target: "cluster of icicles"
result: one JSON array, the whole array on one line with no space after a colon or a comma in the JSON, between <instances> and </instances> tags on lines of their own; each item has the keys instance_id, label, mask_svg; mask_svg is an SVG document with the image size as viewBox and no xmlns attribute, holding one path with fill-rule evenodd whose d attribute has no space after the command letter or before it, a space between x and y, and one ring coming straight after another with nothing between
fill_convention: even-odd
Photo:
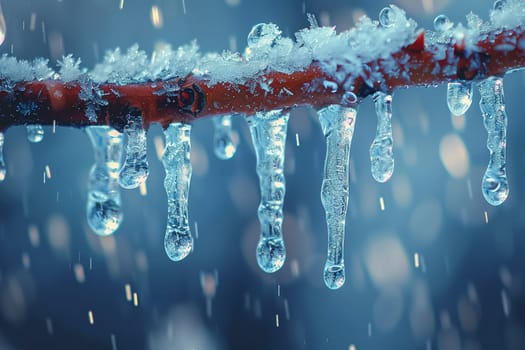
<instances>
[{"instance_id":1,"label":"cluster of icicles","mask_svg":"<svg viewBox=\"0 0 525 350\"><path fill-rule=\"evenodd\" d=\"M129 115L124 131L127 137L125 161L121 164L123 149L123 135L109 126L91 126L86 128L94 149L95 162L89 175L87 209L87 221L94 232L103 236L112 234L119 226L122 219L120 188L131 189L139 187L148 178L148 163L146 155L146 136L140 115ZM284 161L289 111L274 110L245 117L248 122L257 158L256 168L260 184L260 204L258 210L260 225L260 237L256 251L257 262L262 270L269 273L279 270L285 262L286 252L282 231L283 204L285 193ZM339 289L345 283L344 248L345 225L349 195L349 164L350 150L357 113L355 108L338 105L330 105L318 111L322 131L326 139L326 154L321 192L321 200L325 210L328 235L328 252L323 276L326 286L331 289ZM166 174L164 182L168 203L168 216L164 244L166 252L170 259L176 261L184 259L193 249L193 241L188 218L188 196L192 171L190 160L190 140L191 124L172 123L164 131L166 141L162 161ZM483 195L490 205L500 205L509 196L505 165L507 120L503 96L503 80L499 77L491 77L478 83L481 98L480 103L484 124L488 134L487 146L490 152L490 160L482 182ZM392 124L392 96L384 92L376 92L373 97L378 120L376 136L370 148L371 171L374 179L382 183L390 179L394 170ZM229 159L236 153L236 145L232 131L231 115L214 118L215 131L214 152L220 159ZM451 113L455 115L463 115L472 103L472 83L459 81L448 84L447 103ZM27 127L29 141L38 142L43 139L43 128L37 125L31 125ZM261 25L256 25L248 37L249 45L256 46L259 39L268 40L262 37ZM391 8L385 8L379 16L381 25L388 26L392 23ZM448 20L443 16L437 16L435 26L438 31L446 26ZM0 179L4 180L6 172L5 164L0 152ZM5 137L0 132L0 150Z\"/></svg>"}]
</instances>

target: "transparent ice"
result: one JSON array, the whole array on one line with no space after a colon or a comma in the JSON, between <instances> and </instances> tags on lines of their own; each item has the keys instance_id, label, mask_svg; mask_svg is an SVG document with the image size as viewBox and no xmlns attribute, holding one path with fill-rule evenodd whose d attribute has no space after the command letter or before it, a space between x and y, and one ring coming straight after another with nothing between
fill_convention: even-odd
<instances>
[{"instance_id":1,"label":"transparent ice","mask_svg":"<svg viewBox=\"0 0 525 350\"><path fill-rule=\"evenodd\" d=\"M3 151L4 141L4 133L2 132L0 132L0 182L4 181L5 180L7 171L6 166L4 159Z\"/></svg>"},{"instance_id":2,"label":"transparent ice","mask_svg":"<svg viewBox=\"0 0 525 350\"><path fill-rule=\"evenodd\" d=\"M231 159L235 154L237 149L237 145L233 138L232 125L231 115L226 115L213 118L214 130L214 152L217 157L224 160Z\"/></svg>"},{"instance_id":3,"label":"transparent ice","mask_svg":"<svg viewBox=\"0 0 525 350\"><path fill-rule=\"evenodd\" d=\"M337 105L332 105L319 110L319 118L323 133L326 139L326 154L321 194L322 204L325 210L328 235L328 249L327 258L324 269L324 280L327 287L331 289L338 289L345 283L344 249L344 242L346 215L348 206L349 190L349 161L351 145L357 113L354 108L347 108Z\"/></svg>"},{"instance_id":4,"label":"transparent ice","mask_svg":"<svg viewBox=\"0 0 525 350\"><path fill-rule=\"evenodd\" d=\"M142 117L139 115L128 115L128 123L124 128L124 132L127 136L126 157L124 164L119 174L119 182L121 186L126 189L133 189L138 187L145 182L149 174L149 167L147 157L147 144L146 133L143 127Z\"/></svg>"},{"instance_id":5,"label":"transparent ice","mask_svg":"<svg viewBox=\"0 0 525 350\"><path fill-rule=\"evenodd\" d=\"M95 233L102 236L106 236L115 232L119 227L122 220L121 200L118 181L118 174L121 164L121 160L123 144L122 139L122 134L108 126L90 126L85 129L91 141L94 151L95 162L90 171L88 182L87 219L89 225Z\"/></svg>"},{"instance_id":6,"label":"transparent ice","mask_svg":"<svg viewBox=\"0 0 525 350\"><path fill-rule=\"evenodd\" d=\"M453 115L458 116L464 115L468 110L472 104L473 90L473 85L469 82L452 82L447 84L447 104L450 111Z\"/></svg>"},{"instance_id":7,"label":"transparent ice","mask_svg":"<svg viewBox=\"0 0 525 350\"><path fill-rule=\"evenodd\" d=\"M289 113L283 113L281 109L268 112L261 112L247 118L255 150L257 163L256 168L259 179L261 200L258 209L258 215L260 223L260 236L256 251L257 263L264 272L271 273L277 271L283 266L286 258L286 251L282 234L283 210L283 204L285 193L285 185L284 168L285 150Z\"/></svg>"},{"instance_id":8,"label":"transparent ice","mask_svg":"<svg viewBox=\"0 0 525 350\"><path fill-rule=\"evenodd\" d=\"M488 203L494 206L502 204L507 198L509 191L506 172L506 139L507 117L505 109L503 85L503 79L500 77L490 77L480 82L478 86L481 97L480 104L480 108L482 112L484 125L488 133L487 146L490 152L490 157L488 166L482 180L482 192Z\"/></svg>"},{"instance_id":9,"label":"transparent ice","mask_svg":"<svg viewBox=\"0 0 525 350\"><path fill-rule=\"evenodd\" d=\"M392 113L392 96L382 92L376 92L373 97L378 121L376 135L370 148L371 171L374 179L381 183L387 182L392 176L394 169L393 144L392 125L391 121Z\"/></svg>"},{"instance_id":10,"label":"transparent ice","mask_svg":"<svg viewBox=\"0 0 525 350\"><path fill-rule=\"evenodd\" d=\"M27 136L28 141L34 143L38 143L42 141L44 137L44 131L42 126L37 124L33 125L28 125L26 126Z\"/></svg>"},{"instance_id":11,"label":"transparent ice","mask_svg":"<svg viewBox=\"0 0 525 350\"><path fill-rule=\"evenodd\" d=\"M190 231L188 215L188 200L190 184L192 173L192 168L190 160L191 142L190 143L191 125L183 123L171 123L164 132L166 141L166 145L162 159L162 163L166 172L164 184L168 202L168 211L167 224L164 241L165 252L172 261L180 261L189 255L193 249L193 238Z\"/></svg>"}]
</instances>

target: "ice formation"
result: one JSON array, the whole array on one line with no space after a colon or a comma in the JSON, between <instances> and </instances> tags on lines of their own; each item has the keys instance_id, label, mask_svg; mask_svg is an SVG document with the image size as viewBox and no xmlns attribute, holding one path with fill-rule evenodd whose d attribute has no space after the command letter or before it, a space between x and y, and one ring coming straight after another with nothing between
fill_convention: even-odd
<instances>
[{"instance_id":1,"label":"ice formation","mask_svg":"<svg viewBox=\"0 0 525 350\"><path fill-rule=\"evenodd\" d=\"M132 84L148 84L157 96L165 96L167 103L178 104L181 110L196 118L205 103L214 104L199 96L203 87L186 88L178 83L186 77L193 77L210 88L219 83L229 83L238 93L241 84L248 84L251 92L257 88L268 98L294 95L287 87L274 91L274 81L265 77L268 72L290 73L303 71L315 63L326 77L303 87L302 92L310 98L316 84L341 101L320 109L319 118L327 145L321 200L325 210L328 235L328 251L324 274L325 284L331 289L340 288L345 282L344 255L344 240L349 191L348 183L350 149L359 100L372 93L378 120L376 136L370 148L372 175L379 182L389 181L394 169L392 126L392 89L385 83L390 77L409 84L412 78L407 67L411 50L427 50L432 56L432 74L442 74L448 83L446 101L452 115L463 115L472 103L472 81L478 81L478 67L462 66L461 57L479 50L478 43L501 29L523 26L525 19L525 0L497 0L490 14L490 22L484 22L474 14L467 15L467 25L453 23L443 14L434 19L435 31L423 31L394 4L381 10L377 22L364 15L353 29L339 33L332 27L319 27L313 16L309 18L311 26L296 33L295 40L285 37L275 24L258 24L250 30L246 49L243 54L230 52L201 54L195 41L176 49L167 46L149 57L135 45L125 51L118 48L106 54L103 61L90 71L81 67L81 60L68 55L58 62L58 70L51 69L47 61L40 59L30 62L3 55L0 59L0 94L7 99L24 92L23 81L36 81L52 88L62 83L67 88L76 87L89 123L100 121L101 111L109 110L108 83L116 89ZM144 111L131 109L118 117L117 130L108 126L90 126L86 128L94 148L95 162L89 175L87 209L87 219L90 227L99 235L110 235L120 226L122 215L119 188L136 188L146 180L148 173ZM256 153L261 199L258 211L261 228L256 254L259 265L265 272L275 272L283 266L286 256L282 228L285 182L283 170L289 109L261 110L247 117ZM193 238L189 228L188 200L192 169L190 161L190 119L171 123L166 115L165 135L166 146L162 160L166 174L164 184L168 200L168 216L164 243L167 256L174 261L183 260L193 249ZM508 197L505 163L507 118L503 98L503 78L491 77L478 83L484 124L488 134L489 164L482 181L482 194L491 205L499 205ZM237 145L231 126L232 111L215 118L214 151L220 159L229 159L234 155ZM29 120L41 112L34 101L23 101L12 108L26 124L29 140L36 143L43 138L42 126ZM525 50L524 37L509 36L493 46L498 51ZM3 157L4 129L0 133L0 182L7 176ZM120 164L123 148L122 135L119 131L126 133L127 143L124 165ZM60 90L56 88L54 98L60 101ZM118 102L119 91L110 90ZM455 49L463 55L452 54Z\"/></svg>"}]
</instances>

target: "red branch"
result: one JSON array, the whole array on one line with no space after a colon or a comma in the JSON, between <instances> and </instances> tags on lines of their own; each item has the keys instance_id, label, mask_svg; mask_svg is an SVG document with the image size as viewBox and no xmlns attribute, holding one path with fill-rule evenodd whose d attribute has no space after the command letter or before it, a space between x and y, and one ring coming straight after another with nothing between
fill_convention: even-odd
<instances>
[{"instance_id":1,"label":"red branch","mask_svg":"<svg viewBox=\"0 0 525 350\"><path fill-rule=\"evenodd\" d=\"M145 126L157 122L165 126L170 122L179 121L189 122L202 117L232 113L253 114L258 111L286 108L301 105L310 105L317 108L331 104L345 104L343 82L339 82L337 91L323 81L335 81L319 62L313 62L307 69L287 74L273 71L266 71L254 77L246 78L243 83L224 82L208 85L209 81L202 77L191 75L181 79L121 85L107 83L97 86L103 102L90 107L97 114L90 119L86 111L90 99L83 100L80 93L85 83L75 81L66 83L54 80L18 82L11 93L0 91L0 131L14 125L29 124L60 125L77 127L106 124L122 129L127 113L142 113ZM522 27L487 33L476 45L476 50L466 50L464 42L452 40L448 43L425 45L424 33L420 32L415 42L392 54L395 64L393 70L391 62L380 59L365 63L364 72L379 72L384 80L369 86L362 77L349 76L344 80L353 79L353 93L357 96L358 101L379 90L391 90L413 86L433 85L455 80L476 81L492 76L502 75L512 70L525 67L525 35ZM446 55L442 60L436 60L434 52L445 49ZM270 93L262 88L260 81L270 82ZM0 87L7 82L0 80Z\"/></svg>"}]
</instances>

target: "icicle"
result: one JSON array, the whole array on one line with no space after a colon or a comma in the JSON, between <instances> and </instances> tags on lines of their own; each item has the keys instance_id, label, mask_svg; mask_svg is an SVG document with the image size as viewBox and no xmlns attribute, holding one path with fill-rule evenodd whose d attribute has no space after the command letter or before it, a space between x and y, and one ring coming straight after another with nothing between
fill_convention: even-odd
<instances>
[{"instance_id":1,"label":"icicle","mask_svg":"<svg viewBox=\"0 0 525 350\"><path fill-rule=\"evenodd\" d=\"M165 250L169 258L174 261L179 261L185 258L193 249L193 238L190 231L188 216L188 202L189 190L192 173L192 168L190 160L190 155L191 145L190 141L191 125L182 123L172 123L164 132L166 140L166 144L162 160L166 174L164 184L168 201L168 212L167 225L164 242Z\"/></svg>"},{"instance_id":2,"label":"icicle","mask_svg":"<svg viewBox=\"0 0 525 350\"><path fill-rule=\"evenodd\" d=\"M122 220L121 203L118 181L118 173L121 165L122 145L122 135L114 129L108 126L91 126L86 128L94 149L95 162L89 174L88 187L87 216L88 224L95 233L102 236L106 236L111 234L117 230Z\"/></svg>"},{"instance_id":3,"label":"icicle","mask_svg":"<svg viewBox=\"0 0 525 350\"><path fill-rule=\"evenodd\" d=\"M6 166L4 159L3 153L4 139L4 133L2 132L0 132L0 182L4 181L6 176L7 171Z\"/></svg>"},{"instance_id":4,"label":"icicle","mask_svg":"<svg viewBox=\"0 0 525 350\"><path fill-rule=\"evenodd\" d=\"M237 146L232 137L232 128L231 115L226 115L214 118L213 117L214 129L214 152L217 157L224 160L231 159L236 152Z\"/></svg>"},{"instance_id":5,"label":"icicle","mask_svg":"<svg viewBox=\"0 0 525 350\"><path fill-rule=\"evenodd\" d=\"M394 170L393 145L393 140L391 119L392 113L392 96L381 92L376 92L373 97L378 121L376 135L370 149L371 170L373 178L377 181L383 183L390 179Z\"/></svg>"},{"instance_id":6,"label":"icicle","mask_svg":"<svg viewBox=\"0 0 525 350\"><path fill-rule=\"evenodd\" d=\"M120 186L126 189L133 189L138 187L145 182L149 174L149 169L147 157L147 144L146 133L143 127L142 119L140 115L129 115L128 124L125 126L124 131L127 137L126 158L125 162L119 174L119 180Z\"/></svg>"},{"instance_id":7,"label":"icicle","mask_svg":"<svg viewBox=\"0 0 525 350\"><path fill-rule=\"evenodd\" d=\"M41 125L35 124L37 125L27 125L26 128L28 141L34 143L38 143L42 141L44 137L44 131Z\"/></svg>"},{"instance_id":8,"label":"icicle","mask_svg":"<svg viewBox=\"0 0 525 350\"><path fill-rule=\"evenodd\" d=\"M490 77L480 82L478 86L481 95L480 106L482 112L484 124L488 134L487 147L490 152L490 157L488 166L482 181L482 191L485 198L489 204L496 206L504 202L508 196L509 190L506 173L506 138L507 116L505 110L503 83L502 77Z\"/></svg>"},{"instance_id":9,"label":"icicle","mask_svg":"<svg viewBox=\"0 0 525 350\"><path fill-rule=\"evenodd\" d=\"M448 83L447 90L447 104L450 111L453 115L458 116L464 115L468 110L472 104L473 88L472 84L467 82L452 82Z\"/></svg>"},{"instance_id":10,"label":"icicle","mask_svg":"<svg viewBox=\"0 0 525 350\"><path fill-rule=\"evenodd\" d=\"M324 280L327 287L331 289L338 289L345 283L344 248L345 222L348 204L349 190L349 161L351 144L357 112L352 108L348 108L337 105L331 105L319 111L319 118L323 132L326 138L326 154L321 194L321 199L326 215L328 238L328 252L324 272Z\"/></svg>"},{"instance_id":11,"label":"icicle","mask_svg":"<svg viewBox=\"0 0 525 350\"><path fill-rule=\"evenodd\" d=\"M261 229L260 236L256 251L257 263L264 272L271 273L277 271L283 266L286 258L286 251L282 234L283 208L283 203L285 192L284 162L287 128L289 113L283 113L281 109L268 112L261 112L247 118L257 159L257 173L259 178L261 198L258 210L258 215Z\"/></svg>"}]
</instances>

